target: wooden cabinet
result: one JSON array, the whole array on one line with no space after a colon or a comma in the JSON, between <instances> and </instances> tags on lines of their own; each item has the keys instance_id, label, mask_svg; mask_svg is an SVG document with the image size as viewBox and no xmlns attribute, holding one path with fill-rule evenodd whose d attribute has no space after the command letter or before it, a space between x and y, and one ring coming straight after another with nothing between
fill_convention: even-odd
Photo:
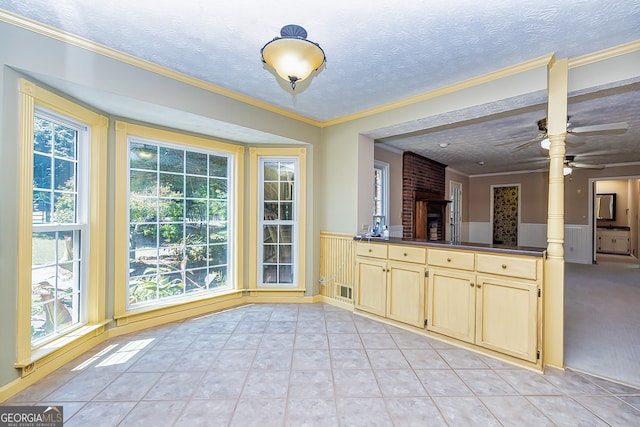
<instances>
[{"instance_id":1,"label":"wooden cabinet","mask_svg":"<svg viewBox=\"0 0 640 427\"><path fill-rule=\"evenodd\" d=\"M356 252L356 272L355 309L421 328L426 325L428 333L438 334L541 366L540 355L542 345L541 320L542 303L543 257L484 252L439 245L435 247L380 243L358 242Z\"/></svg>"},{"instance_id":2,"label":"wooden cabinet","mask_svg":"<svg viewBox=\"0 0 640 427\"><path fill-rule=\"evenodd\" d=\"M479 253L475 254L475 268L469 255L474 253L442 250L429 250L430 265L439 265L429 269L428 304L428 330L535 363L538 357L539 344L539 295L541 272L541 260L529 257L501 256Z\"/></svg>"},{"instance_id":3,"label":"wooden cabinet","mask_svg":"<svg viewBox=\"0 0 640 427\"><path fill-rule=\"evenodd\" d=\"M446 208L450 200L444 200L441 194L422 191L413 191L414 205L413 220L413 238L417 240L429 240L434 241L445 239L444 230Z\"/></svg>"},{"instance_id":4,"label":"wooden cabinet","mask_svg":"<svg viewBox=\"0 0 640 427\"><path fill-rule=\"evenodd\" d=\"M602 229L598 228L596 233L597 239L597 252L617 254L630 254L630 233L628 230Z\"/></svg>"},{"instance_id":5,"label":"wooden cabinet","mask_svg":"<svg viewBox=\"0 0 640 427\"><path fill-rule=\"evenodd\" d=\"M425 316L424 300L425 296L425 278L426 248L359 242L356 251L356 286L355 305L357 309L423 328Z\"/></svg>"}]
</instances>

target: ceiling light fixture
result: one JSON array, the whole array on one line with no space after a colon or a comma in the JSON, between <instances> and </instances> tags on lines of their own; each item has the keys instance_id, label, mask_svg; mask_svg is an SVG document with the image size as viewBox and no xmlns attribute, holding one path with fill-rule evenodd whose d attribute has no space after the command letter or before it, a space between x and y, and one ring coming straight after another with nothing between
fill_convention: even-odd
<instances>
[{"instance_id":1,"label":"ceiling light fixture","mask_svg":"<svg viewBox=\"0 0 640 427\"><path fill-rule=\"evenodd\" d=\"M550 142L549 138L544 138L540 143L542 149L549 150L550 148Z\"/></svg>"},{"instance_id":2,"label":"ceiling light fixture","mask_svg":"<svg viewBox=\"0 0 640 427\"><path fill-rule=\"evenodd\" d=\"M563 169L563 173L566 177L566 175L570 175L572 172L572 168L568 166L565 166Z\"/></svg>"},{"instance_id":3,"label":"ceiling light fixture","mask_svg":"<svg viewBox=\"0 0 640 427\"><path fill-rule=\"evenodd\" d=\"M439 147L441 148L445 148L449 146L449 143L445 142L441 142L440 144L439 142Z\"/></svg>"},{"instance_id":4,"label":"ceiling light fixture","mask_svg":"<svg viewBox=\"0 0 640 427\"><path fill-rule=\"evenodd\" d=\"M277 37L265 44L261 50L262 61L273 68L280 77L290 83L293 91L297 83L307 78L311 73L319 68L325 63L326 59L324 52L318 44L307 39L307 31L301 26L291 24L283 27L280 32L281 37Z\"/></svg>"}]
</instances>

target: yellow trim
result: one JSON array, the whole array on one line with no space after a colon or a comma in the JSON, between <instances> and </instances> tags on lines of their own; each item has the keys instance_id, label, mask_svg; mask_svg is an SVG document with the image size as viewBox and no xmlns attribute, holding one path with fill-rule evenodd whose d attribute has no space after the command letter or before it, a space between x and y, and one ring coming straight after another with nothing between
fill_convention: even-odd
<instances>
[{"instance_id":1,"label":"yellow trim","mask_svg":"<svg viewBox=\"0 0 640 427\"><path fill-rule=\"evenodd\" d=\"M290 148L256 147L250 147L249 152L250 161L249 169L250 173L249 184L249 245L250 249L249 254L248 279L249 289L252 291L256 290L272 292L281 292L285 293L293 291L305 291L306 265L305 261L306 235L306 205L307 201L306 190L307 183L306 178L306 155L307 149L303 147ZM258 248L260 243L257 239L259 222L258 215L259 167L259 157L297 157L299 162L298 181L299 188L298 219L298 251L295 255L298 271L297 286L293 287L271 288L259 288L257 284L258 270Z\"/></svg>"},{"instance_id":2,"label":"yellow trim","mask_svg":"<svg viewBox=\"0 0 640 427\"><path fill-rule=\"evenodd\" d=\"M104 251L106 244L106 171L107 118L48 91L24 79L19 79L20 107L20 160L18 184L18 295L16 339L17 343L16 359L18 365L30 364L37 357L49 354L50 343L37 348L31 349L31 343L32 235L32 226L33 126L35 107L40 106L82 122L90 127L90 149L89 228L90 242L88 259L86 265L88 269L87 298L87 324L79 329L91 328L102 325L104 321L106 257ZM70 333L53 342L57 342L75 334Z\"/></svg>"},{"instance_id":3,"label":"yellow trim","mask_svg":"<svg viewBox=\"0 0 640 427\"><path fill-rule=\"evenodd\" d=\"M129 322L147 321L156 317L170 316L171 312L188 311L197 306L209 306L218 300L223 300L222 296L231 295L236 298L235 294L242 288L244 267L242 258L244 237L242 223L244 215L243 205L244 197L244 146L231 144L195 136L133 124L121 121L115 121L116 138L115 171L115 216L114 221L115 231L114 239L115 251L114 316L120 326ZM126 230L128 214L127 197L127 172L129 157L127 142L128 136L133 136L178 144L186 148L195 147L227 153L233 155L233 183L234 189L232 210L233 214L232 223L235 247L229 255L231 259L231 265L236 268L233 272L234 282L230 291L214 294L198 295L167 301L161 301L156 304L134 309L127 309L127 291L128 239Z\"/></svg>"},{"instance_id":4,"label":"yellow trim","mask_svg":"<svg viewBox=\"0 0 640 427\"><path fill-rule=\"evenodd\" d=\"M627 43L612 47L595 52L571 59L569 59L568 66L569 69L575 68L608 59L640 50L640 39Z\"/></svg>"}]
</instances>

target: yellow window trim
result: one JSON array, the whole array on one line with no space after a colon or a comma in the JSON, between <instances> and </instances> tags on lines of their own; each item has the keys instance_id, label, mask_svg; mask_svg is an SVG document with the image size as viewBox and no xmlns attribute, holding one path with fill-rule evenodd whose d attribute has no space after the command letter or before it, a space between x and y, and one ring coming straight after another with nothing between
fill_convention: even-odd
<instances>
[{"instance_id":1,"label":"yellow window trim","mask_svg":"<svg viewBox=\"0 0 640 427\"><path fill-rule=\"evenodd\" d=\"M244 192L244 147L214 140L120 121L115 121L116 140L115 155L115 205L114 232L115 258L114 318L118 320L118 325L126 324L130 321L147 321L156 317L165 317L172 312L178 313L184 310L184 306L198 305L201 300L212 301L225 295L233 296L242 289L243 277L243 229L242 225ZM148 306L127 310L128 254L128 235L126 231L128 214L127 197L127 183L129 155L127 148L127 140L129 136L173 143L186 147L193 147L233 154L233 183L235 191L232 210L234 214L233 233L236 237L234 251L229 254L231 265L235 268L234 272L235 282L232 289L215 294L199 295L164 301Z\"/></svg>"},{"instance_id":2,"label":"yellow window trim","mask_svg":"<svg viewBox=\"0 0 640 427\"><path fill-rule=\"evenodd\" d=\"M306 159L307 148L302 147L290 148L272 147L250 147L249 152L250 159L249 216L249 251L249 289L253 295L258 295L264 292L281 292L285 295L292 292L297 295L306 290L305 282L306 272L305 268L306 250ZM258 287L258 249L260 242L258 242L259 209L258 204L259 199L258 194L260 185L259 178L259 157L297 157L299 161L299 184L300 190L299 194L298 221L298 251L295 255L298 271L298 283L293 286L271 287Z\"/></svg>"},{"instance_id":3,"label":"yellow window trim","mask_svg":"<svg viewBox=\"0 0 640 427\"><path fill-rule=\"evenodd\" d=\"M107 133L108 119L73 102L48 91L25 79L20 79L19 84L20 109L19 120L20 131L18 195L18 276L16 332L17 340L16 359L19 366L29 365L35 360L54 352L46 350L52 343L31 349L32 249L32 196L33 174L33 140L35 107L39 106L82 122L88 125L90 129L89 222L90 245L87 263L88 275L86 307L87 311L87 323L75 331L102 327L105 321L106 205ZM52 342L65 343L64 336Z\"/></svg>"}]
</instances>

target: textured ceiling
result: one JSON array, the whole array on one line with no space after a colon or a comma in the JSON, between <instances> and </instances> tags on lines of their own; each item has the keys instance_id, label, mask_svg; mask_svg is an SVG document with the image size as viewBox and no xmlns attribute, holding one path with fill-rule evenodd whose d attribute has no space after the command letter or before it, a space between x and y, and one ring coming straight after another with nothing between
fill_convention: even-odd
<instances>
[{"instance_id":1,"label":"textured ceiling","mask_svg":"<svg viewBox=\"0 0 640 427\"><path fill-rule=\"evenodd\" d=\"M640 0L562 0L545 2L526 0L486 0L482 2L466 0L341 0L300 4L278 0L242 0L235 2L200 0L173 1L165 0L114 0L106 1L68 0L0 0L0 8L237 92L319 121L328 121L422 93L548 54L572 58L635 40L640 39ZM478 140L495 141L537 134L535 122L544 116L544 100L533 99L527 110L441 130L427 130L419 135L387 139L386 145L433 154L424 147L451 140L450 146L438 152L438 160L468 174L502 171L503 167L489 166L489 158L503 155L504 164L526 161L525 154L537 156L532 147L514 154L504 149L489 151L479 148ZM259 49L279 33L281 27L291 22L307 28L309 39L320 44L327 54L327 65L308 85L300 84L295 95L262 66ZM575 125L619 121L622 114L635 111L627 141L632 136L638 141L638 91L636 87L631 93L607 100L591 100L570 105L570 115L575 117ZM40 76L49 84L82 94L85 101L97 103L106 110L119 102L69 86L64 82L46 81L48 76ZM174 115L175 127L196 131L210 126L199 118ZM209 128L219 129L222 137L242 140L242 129L231 129L213 122ZM637 104L629 111L616 108L620 100ZM474 168L471 161L486 160L485 169ZM243 140L258 141L265 136L253 134ZM578 150L593 146L592 141L586 141Z\"/></svg>"}]
</instances>

